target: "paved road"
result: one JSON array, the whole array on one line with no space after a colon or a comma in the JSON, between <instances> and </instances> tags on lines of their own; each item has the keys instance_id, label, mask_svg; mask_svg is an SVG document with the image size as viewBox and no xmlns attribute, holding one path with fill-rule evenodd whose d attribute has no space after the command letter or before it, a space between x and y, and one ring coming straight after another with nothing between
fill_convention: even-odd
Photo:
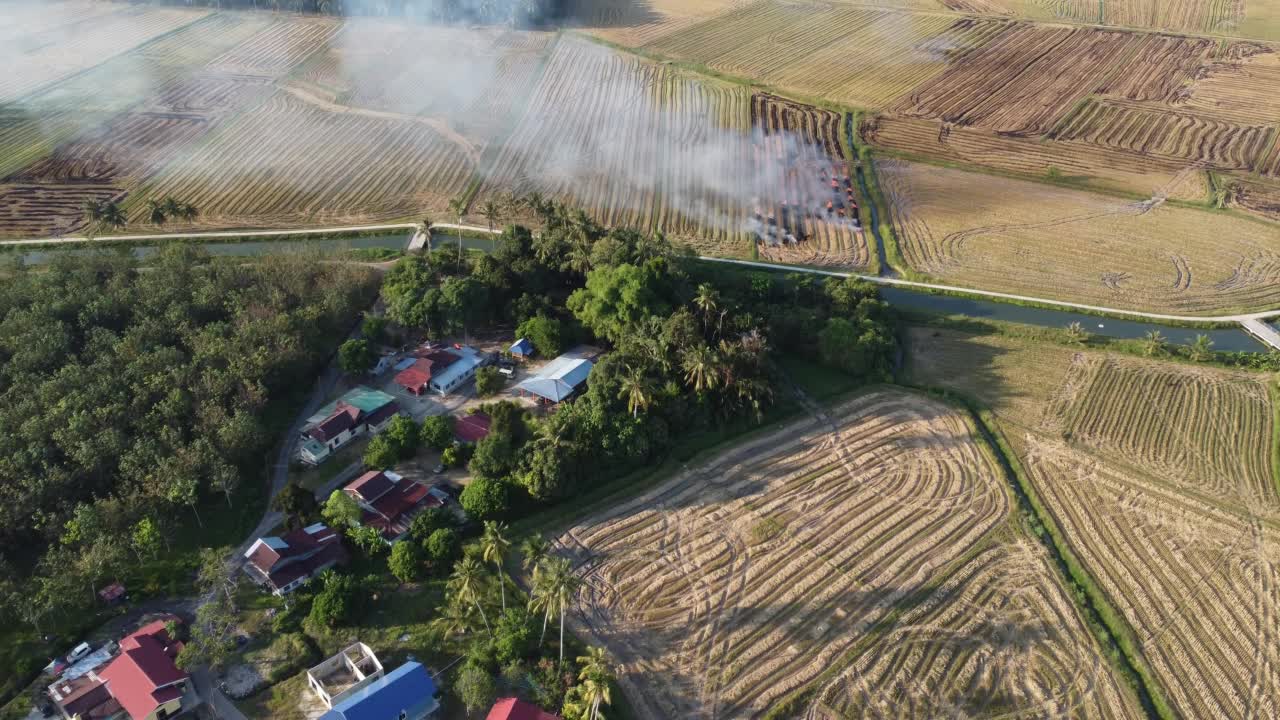
<instances>
[{"instance_id":1,"label":"paved road","mask_svg":"<svg viewBox=\"0 0 1280 720\"><path fill-rule=\"evenodd\" d=\"M215 715L223 720L248 720L244 714L219 690L214 685L207 667L199 667L192 672L192 677L197 693L209 704Z\"/></svg>"}]
</instances>

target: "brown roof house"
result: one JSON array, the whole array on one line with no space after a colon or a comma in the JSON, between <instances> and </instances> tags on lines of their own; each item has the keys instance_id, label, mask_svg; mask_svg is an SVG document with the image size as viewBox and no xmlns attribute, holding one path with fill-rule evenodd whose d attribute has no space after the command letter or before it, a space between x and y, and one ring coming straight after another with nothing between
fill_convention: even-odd
<instances>
[{"instance_id":1,"label":"brown roof house","mask_svg":"<svg viewBox=\"0 0 1280 720\"><path fill-rule=\"evenodd\" d=\"M364 386L358 386L310 417L302 430L299 457L303 462L313 465L320 465L334 452L360 436L376 434L385 428L400 409L393 396Z\"/></svg>"},{"instance_id":2,"label":"brown roof house","mask_svg":"<svg viewBox=\"0 0 1280 720\"><path fill-rule=\"evenodd\" d=\"M407 534L413 518L428 507L439 507L444 505L439 498L431 494L428 487L388 470L366 472L344 488L344 492L356 500L362 510L360 525L376 527L388 543L394 543Z\"/></svg>"},{"instance_id":3,"label":"brown roof house","mask_svg":"<svg viewBox=\"0 0 1280 720\"><path fill-rule=\"evenodd\" d=\"M307 527L289 532L279 537L265 537L257 539L244 556L247 560L244 570L253 580L278 596L282 596L296 589L326 569L346 561L347 555L337 532L321 522Z\"/></svg>"}]
</instances>

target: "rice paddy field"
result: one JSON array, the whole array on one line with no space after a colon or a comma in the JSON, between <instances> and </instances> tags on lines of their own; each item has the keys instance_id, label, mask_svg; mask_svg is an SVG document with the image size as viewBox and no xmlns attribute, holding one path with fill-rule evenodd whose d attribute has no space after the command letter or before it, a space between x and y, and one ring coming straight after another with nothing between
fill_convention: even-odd
<instances>
[{"instance_id":1,"label":"rice paddy field","mask_svg":"<svg viewBox=\"0 0 1280 720\"><path fill-rule=\"evenodd\" d=\"M1171 711L1181 717L1265 717L1275 715L1280 679L1273 620L1280 605L1277 482L1271 458L1276 408L1266 387L1275 381L1264 375L1183 365L1049 345L997 335L976 335L950 330L916 328L909 333L909 370L914 381L959 390L994 410L998 425L1011 443L1040 502L1105 599L1123 619L1131 644Z\"/></svg>"},{"instance_id":2,"label":"rice paddy field","mask_svg":"<svg viewBox=\"0 0 1280 720\"><path fill-rule=\"evenodd\" d=\"M1133 696L1115 678L1042 551L1012 523L1012 490L964 415L936 400L897 390L880 390L853 400L684 471L643 496L574 525L557 540L558 551L573 557L584 581L577 629L621 661L620 681L641 718L704 717L759 718L772 711L786 717L981 716L1014 710L1034 717L1141 718Z\"/></svg>"},{"instance_id":3,"label":"rice paddy field","mask_svg":"<svg viewBox=\"0 0 1280 720\"><path fill-rule=\"evenodd\" d=\"M907 162L877 162L876 173L890 204L901 256L908 269L949 284L1130 310L1186 314L1218 315L1267 309L1280 302L1280 245L1276 228L1265 222L1169 205L1158 189L1148 200L1126 200L1084 191Z\"/></svg>"}]
</instances>

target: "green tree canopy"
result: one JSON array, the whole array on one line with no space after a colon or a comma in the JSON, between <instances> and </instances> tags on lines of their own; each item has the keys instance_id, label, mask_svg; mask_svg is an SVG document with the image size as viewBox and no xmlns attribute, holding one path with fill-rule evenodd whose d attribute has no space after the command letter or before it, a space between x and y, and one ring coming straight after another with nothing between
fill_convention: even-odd
<instances>
[{"instance_id":1,"label":"green tree canopy","mask_svg":"<svg viewBox=\"0 0 1280 720\"><path fill-rule=\"evenodd\" d=\"M533 345L536 351L545 358L551 358L560 354L563 350L563 337L564 333L561 321L541 313L526 320L516 328L516 337L528 339Z\"/></svg>"},{"instance_id":2,"label":"green tree canopy","mask_svg":"<svg viewBox=\"0 0 1280 720\"><path fill-rule=\"evenodd\" d=\"M377 358L368 341L364 339L352 339L343 343L339 349L339 364L343 371L354 374L362 374L371 370L377 362Z\"/></svg>"},{"instance_id":3,"label":"green tree canopy","mask_svg":"<svg viewBox=\"0 0 1280 720\"><path fill-rule=\"evenodd\" d=\"M504 481L483 477L476 477L464 489L460 497L461 505L470 517L477 519L488 519L502 516L509 510L510 496L510 485Z\"/></svg>"},{"instance_id":4,"label":"green tree canopy","mask_svg":"<svg viewBox=\"0 0 1280 720\"><path fill-rule=\"evenodd\" d=\"M588 273L585 287L575 291L569 298L568 307L581 322L599 337L618 343L645 318L651 316L668 316L671 310L670 297L666 263L660 260L653 260L640 267L628 264L600 267Z\"/></svg>"},{"instance_id":5,"label":"green tree canopy","mask_svg":"<svg viewBox=\"0 0 1280 720\"><path fill-rule=\"evenodd\" d=\"M394 545L388 559L388 567L392 574L403 583L414 582L420 578L423 563L422 552L416 543L404 541Z\"/></svg>"},{"instance_id":6,"label":"green tree canopy","mask_svg":"<svg viewBox=\"0 0 1280 720\"><path fill-rule=\"evenodd\" d=\"M424 418L421 429L421 438L424 443L437 451L442 451L454 443L454 427L455 421L452 415L435 415Z\"/></svg>"},{"instance_id":7,"label":"green tree canopy","mask_svg":"<svg viewBox=\"0 0 1280 720\"><path fill-rule=\"evenodd\" d=\"M361 510L356 500L341 489L335 489L331 493L322 510L322 514L332 527L340 529L355 526L361 519Z\"/></svg>"}]
</instances>

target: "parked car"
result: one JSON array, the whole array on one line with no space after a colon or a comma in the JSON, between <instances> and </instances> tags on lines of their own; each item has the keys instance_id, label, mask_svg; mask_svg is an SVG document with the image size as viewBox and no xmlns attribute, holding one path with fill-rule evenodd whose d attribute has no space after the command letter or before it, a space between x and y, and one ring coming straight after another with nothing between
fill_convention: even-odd
<instances>
[{"instance_id":1,"label":"parked car","mask_svg":"<svg viewBox=\"0 0 1280 720\"><path fill-rule=\"evenodd\" d=\"M67 661L69 664L73 664L89 654L92 650L91 646L85 642L83 642L78 645L68 654Z\"/></svg>"},{"instance_id":2,"label":"parked car","mask_svg":"<svg viewBox=\"0 0 1280 720\"><path fill-rule=\"evenodd\" d=\"M440 475L446 470L446 466L442 463L437 465L432 469L433 474Z\"/></svg>"}]
</instances>

